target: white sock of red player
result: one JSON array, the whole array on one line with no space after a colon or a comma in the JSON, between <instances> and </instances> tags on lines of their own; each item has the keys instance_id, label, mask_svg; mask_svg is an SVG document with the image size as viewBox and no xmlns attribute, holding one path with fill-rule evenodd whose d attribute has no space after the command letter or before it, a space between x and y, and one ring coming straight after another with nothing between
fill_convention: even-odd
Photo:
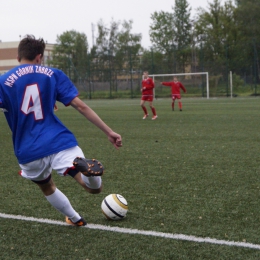
<instances>
[{"instance_id":1,"label":"white sock of red player","mask_svg":"<svg viewBox=\"0 0 260 260\"><path fill-rule=\"evenodd\" d=\"M67 197L57 188L56 188L55 192L52 194L48 196L45 196L51 205L64 215L68 217L74 222L76 222L81 218L79 214L74 210L69 201Z\"/></svg>"},{"instance_id":2,"label":"white sock of red player","mask_svg":"<svg viewBox=\"0 0 260 260\"><path fill-rule=\"evenodd\" d=\"M101 187L102 181L101 176L92 176L88 177L84 175L81 172L81 175L82 179L88 188L95 189L99 189Z\"/></svg>"}]
</instances>

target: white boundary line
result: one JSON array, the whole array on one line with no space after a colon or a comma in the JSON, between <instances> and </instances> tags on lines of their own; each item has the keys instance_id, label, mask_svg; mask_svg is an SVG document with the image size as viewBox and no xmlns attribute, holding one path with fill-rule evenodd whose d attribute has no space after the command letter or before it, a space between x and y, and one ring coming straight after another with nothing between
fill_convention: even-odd
<instances>
[{"instance_id":1,"label":"white boundary line","mask_svg":"<svg viewBox=\"0 0 260 260\"><path fill-rule=\"evenodd\" d=\"M220 240L209 238L203 238L192 236L185 235L181 234L175 234L159 232L151 231L147 231L135 229L115 227L108 226L95 224L87 224L86 228L105 231L117 232L119 233L134 234L150 236L159 237L177 240L181 240L200 243L205 243L223 245L237 247L242 247L255 249L260 250L260 245L251 243ZM39 218L29 217L18 215L12 215L8 214L0 213L0 218L10 219L14 219L26 221L30 221L42 223L58 225L69 226L64 220L64 222L47 219L43 219Z\"/></svg>"}]
</instances>

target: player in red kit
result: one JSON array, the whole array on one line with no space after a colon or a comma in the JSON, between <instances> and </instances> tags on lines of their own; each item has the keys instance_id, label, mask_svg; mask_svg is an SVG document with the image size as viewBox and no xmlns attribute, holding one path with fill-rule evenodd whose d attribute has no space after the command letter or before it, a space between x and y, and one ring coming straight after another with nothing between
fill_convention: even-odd
<instances>
[{"instance_id":1,"label":"player in red kit","mask_svg":"<svg viewBox=\"0 0 260 260\"><path fill-rule=\"evenodd\" d=\"M187 92L185 88L182 83L178 81L177 77L175 77L174 76L173 81L169 82L161 82L161 86L162 85L166 86L171 87L172 97L172 111L174 111L174 108L175 100L178 99L178 102L179 110L182 111L182 105L181 98L180 89L182 89L184 93L188 93Z\"/></svg>"},{"instance_id":2,"label":"player in red kit","mask_svg":"<svg viewBox=\"0 0 260 260\"><path fill-rule=\"evenodd\" d=\"M145 120L148 116L148 112L144 104L145 104L146 101L148 101L153 114L152 120L154 120L158 117L156 113L156 111L153 105L153 99L154 93L153 95L154 83L153 81L150 77L149 79L148 71L144 71L143 74L142 87L141 92L142 90L142 95L141 102L140 104L144 112L143 120L144 118Z\"/></svg>"}]
</instances>

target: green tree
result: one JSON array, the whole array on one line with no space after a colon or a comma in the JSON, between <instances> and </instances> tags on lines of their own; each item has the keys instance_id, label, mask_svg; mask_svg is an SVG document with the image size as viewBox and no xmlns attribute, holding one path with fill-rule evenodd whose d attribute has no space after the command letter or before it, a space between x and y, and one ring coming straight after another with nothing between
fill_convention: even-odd
<instances>
[{"instance_id":1,"label":"green tree","mask_svg":"<svg viewBox=\"0 0 260 260\"><path fill-rule=\"evenodd\" d=\"M241 70L239 72L240 74L244 73L248 74L252 74L253 78L257 81L259 81L260 65L259 67L260 47L260 26L259 28L260 20L260 2L255 0L241 0L238 6L235 11L235 19L237 24L238 30L238 36L237 49L239 53L239 57L240 59L236 61Z\"/></svg>"},{"instance_id":2,"label":"green tree","mask_svg":"<svg viewBox=\"0 0 260 260\"><path fill-rule=\"evenodd\" d=\"M145 70L149 71L149 74L163 74L168 71L168 67L166 62L165 64L165 55L156 49L151 48L149 49L145 49L142 54L141 61L142 69Z\"/></svg>"},{"instance_id":3,"label":"green tree","mask_svg":"<svg viewBox=\"0 0 260 260\"><path fill-rule=\"evenodd\" d=\"M113 58L113 60L117 59L117 64L115 64L118 68L122 68L126 54L126 48L133 47L132 53L136 55L141 48L141 34L135 34L131 33L133 21L128 21L118 22L112 21L108 28L101 19L98 24L98 36L96 40L95 52L97 56L98 56L100 60L106 60L108 51Z\"/></svg>"},{"instance_id":4,"label":"green tree","mask_svg":"<svg viewBox=\"0 0 260 260\"><path fill-rule=\"evenodd\" d=\"M141 34L135 34L131 33L133 21L129 20L131 21L123 21L122 25L122 29L119 31L118 36L117 46L116 61L120 66L119 70L120 69L128 68L130 70L138 70L140 67L140 53L142 49L141 46L141 41L142 37Z\"/></svg>"},{"instance_id":5,"label":"green tree","mask_svg":"<svg viewBox=\"0 0 260 260\"><path fill-rule=\"evenodd\" d=\"M227 67L227 62L233 58L232 55L236 43L237 37L237 31L235 22L234 17L234 7L231 0L225 2L224 6L221 7L220 0L213 0L213 2L209 4L208 11L202 8L199 8L198 13L198 19L196 22L195 27L197 39L197 44L201 47L203 54L203 58L204 62L208 64L207 69L212 74L225 74Z\"/></svg>"},{"instance_id":6,"label":"green tree","mask_svg":"<svg viewBox=\"0 0 260 260\"><path fill-rule=\"evenodd\" d=\"M100 78L102 76L104 80L110 81L110 87L113 91L117 89L116 84L116 80L118 75L127 73L135 71L140 69L141 34L136 34L132 33L132 26L133 22L132 20L119 22L111 21L110 26L106 26L101 19L98 23L98 36L96 40L96 45L92 50L92 62L96 64L95 71L91 74L96 73L96 77ZM103 73L99 72L103 71Z\"/></svg>"},{"instance_id":7,"label":"green tree","mask_svg":"<svg viewBox=\"0 0 260 260\"><path fill-rule=\"evenodd\" d=\"M119 23L112 21L110 25L110 27L106 25L103 21L104 20L100 20L97 25L98 29L98 37L96 38L95 51L93 58L96 64L96 69L104 72L103 76L104 76L106 80L111 78L111 72L114 67L114 58L116 50L117 35L117 31L119 26Z\"/></svg>"},{"instance_id":8,"label":"green tree","mask_svg":"<svg viewBox=\"0 0 260 260\"><path fill-rule=\"evenodd\" d=\"M49 65L52 66L57 67L62 70L69 75L69 76L74 82L80 79L84 79L86 75L87 65L87 58L88 46L87 37L85 34L77 32L74 30L70 30L72 31L67 31L62 34L57 36L57 43L54 48L53 53L52 59L49 61Z\"/></svg>"},{"instance_id":9,"label":"green tree","mask_svg":"<svg viewBox=\"0 0 260 260\"><path fill-rule=\"evenodd\" d=\"M150 39L152 43L152 47L150 51L153 58L152 59L153 64L152 65L152 70L155 73L159 73L157 67L164 71L161 73L169 73L173 71L174 50L176 49L174 42L175 29L173 23L173 14L169 12L159 11L161 12L155 12L151 15L152 23L150 26L150 32L149 30ZM158 53L160 53L165 57L162 59L156 59ZM162 62L159 65L158 62ZM148 59L143 59L146 60Z\"/></svg>"},{"instance_id":10,"label":"green tree","mask_svg":"<svg viewBox=\"0 0 260 260\"><path fill-rule=\"evenodd\" d=\"M174 43L174 35L173 18L173 14L168 12L161 11L159 12L155 12L151 15L152 23L150 26L150 32L149 30L150 39L153 45L154 49L161 52L162 53L167 54L171 53L172 47Z\"/></svg>"},{"instance_id":11,"label":"green tree","mask_svg":"<svg viewBox=\"0 0 260 260\"><path fill-rule=\"evenodd\" d=\"M150 38L153 45L153 49L156 53L158 51L165 55L165 65L161 64L161 67L164 67L165 72L169 73L176 72L176 70L185 71L185 68L189 60L191 44L191 25L190 16L191 8L186 0L175 0L175 5L173 8L173 13L161 11L159 12L155 12L151 15L152 23L150 27ZM178 65L176 68L176 63Z\"/></svg>"},{"instance_id":12,"label":"green tree","mask_svg":"<svg viewBox=\"0 0 260 260\"><path fill-rule=\"evenodd\" d=\"M175 5L173 9L174 11L173 15L174 37L174 43L176 50L177 48L176 57L179 65L178 68L179 71L185 72L185 68L188 64L189 59L191 51L190 52L191 46L192 37L191 26L191 19L190 21L191 9L187 1L188 0L175 0Z\"/></svg>"}]
</instances>

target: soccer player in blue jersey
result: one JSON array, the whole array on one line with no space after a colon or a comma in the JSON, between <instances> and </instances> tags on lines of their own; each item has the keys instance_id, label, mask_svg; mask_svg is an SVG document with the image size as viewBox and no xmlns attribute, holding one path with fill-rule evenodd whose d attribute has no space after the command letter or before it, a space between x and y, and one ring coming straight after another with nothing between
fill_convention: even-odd
<instances>
[{"instance_id":1,"label":"soccer player in blue jersey","mask_svg":"<svg viewBox=\"0 0 260 260\"><path fill-rule=\"evenodd\" d=\"M13 147L21 169L20 174L23 177L32 181L37 184L42 191L49 203L64 215L67 223L76 226L85 226L87 221L74 210L68 199L56 186L51 176L52 169L62 176L71 175L88 193L100 193L102 188L102 180L100 176L94 176L88 177L77 171L73 164L75 157L85 157L82 151L79 147L76 139L72 132L68 130L54 113L54 109L56 101L63 103L66 107L70 105L101 130L107 135L108 139L117 149L122 146L122 141L121 136L108 127L93 110L78 98L78 92L76 88L67 76L60 70L41 65L45 48L45 43L43 39L37 39L31 35L26 35L20 42L18 48L18 57L19 65L0 77L0 106L3 110L7 121L12 133Z\"/></svg>"}]
</instances>

